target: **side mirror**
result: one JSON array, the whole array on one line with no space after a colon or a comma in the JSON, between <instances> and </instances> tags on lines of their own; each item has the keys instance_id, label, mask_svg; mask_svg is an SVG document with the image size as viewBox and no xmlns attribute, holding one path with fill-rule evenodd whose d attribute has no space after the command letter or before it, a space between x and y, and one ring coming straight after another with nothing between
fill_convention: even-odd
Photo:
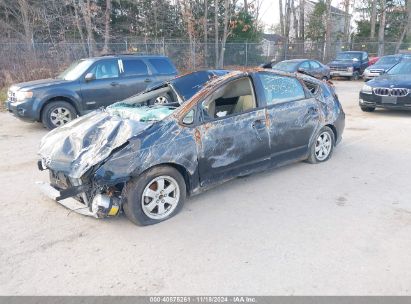
<instances>
[{"instance_id":1,"label":"side mirror","mask_svg":"<svg viewBox=\"0 0 411 304\"><path fill-rule=\"evenodd\" d=\"M87 82L91 81L95 79L95 75L92 73L87 73L85 76L85 81Z\"/></svg>"},{"instance_id":2,"label":"side mirror","mask_svg":"<svg viewBox=\"0 0 411 304\"><path fill-rule=\"evenodd\" d=\"M299 67L297 70L298 72L303 73L306 71L305 68Z\"/></svg>"}]
</instances>

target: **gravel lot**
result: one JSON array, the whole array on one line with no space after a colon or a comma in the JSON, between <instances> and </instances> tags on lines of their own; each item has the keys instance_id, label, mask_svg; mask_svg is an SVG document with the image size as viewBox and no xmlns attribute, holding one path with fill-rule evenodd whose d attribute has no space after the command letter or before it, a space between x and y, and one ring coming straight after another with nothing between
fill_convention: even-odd
<instances>
[{"instance_id":1,"label":"gravel lot","mask_svg":"<svg viewBox=\"0 0 411 304\"><path fill-rule=\"evenodd\" d=\"M72 213L42 196L36 186L35 181L48 179L47 173L39 172L36 167L38 141L47 132L40 125L20 122L7 113L0 113L0 184L2 189L0 223L0 294L19 295L177 295L241 294L254 295L341 295L411 295L411 164L409 157L411 150L411 113L378 110L374 113L362 113L357 104L358 94L363 82L337 81L336 86L347 116L345 133L331 160L321 165L300 163L230 182L189 200L179 215L161 224L142 228L135 226L124 217L98 220Z\"/></svg>"}]
</instances>

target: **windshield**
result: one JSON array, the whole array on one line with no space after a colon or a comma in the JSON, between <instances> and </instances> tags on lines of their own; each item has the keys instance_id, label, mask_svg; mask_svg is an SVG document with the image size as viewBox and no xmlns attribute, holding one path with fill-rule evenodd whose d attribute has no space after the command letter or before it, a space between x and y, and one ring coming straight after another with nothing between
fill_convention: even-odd
<instances>
[{"instance_id":1,"label":"windshield","mask_svg":"<svg viewBox=\"0 0 411 304\"><path fill-rule=\"evenodd\" d=\"M273 66L273 69L289 72L295 72L297 69L297 65L298 67L299 62L284 61L278 63Z\"/></svg>"},{"instance_id":2,"label":"windshield","mask_svg":"<svg viewBox=\"0 0 411 304\"><path fill-rule=\"evenodd\" d=\"M387 74L393 75L400 74L411 74L411 61L403 61L396 65L387 72Z\"/></svg>"},{"instance_id":3,"label":"windshield","mask_svg":"<svg viewBox=\"0 0 411 304\"><path fill-rule=\"evenodd\" d=\"M88 59L84 59L75 62L68 68L56 78L60 79L69 80L73 80L77 79L92 65L93 61L94 60Z\"/></svg>"},{"instance_id":4,"label":"windshield","mask_svg":"<svg viewBox=\"0 0 411 304\"><path fill-rule=\"evenodd\" d=\"M339 60L355 60L353 59L361 60L361 53L338 53L336 59Z\"/></svg>"},{"instance_id":5,"label":"windshield","mask_svg":"<svg viewBox=\"0 0 411 304\"><path fill-rule=\"evenodd\" d=\"M394 56L386 56L388 57L383 57L376 62L376 64L381 64L385 65L390 64L395 64L399 62L400 61L400 57Z\"/></svg>"}]
</instances>

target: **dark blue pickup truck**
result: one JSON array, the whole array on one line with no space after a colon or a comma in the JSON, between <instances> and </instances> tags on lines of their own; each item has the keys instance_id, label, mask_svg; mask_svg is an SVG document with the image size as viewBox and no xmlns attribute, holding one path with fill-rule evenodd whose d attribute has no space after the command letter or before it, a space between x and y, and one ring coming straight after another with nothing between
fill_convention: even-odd
<instances>
[{"instance_id":1,"label":"dark blue pickup truck","mask_svg":"<svg viewBox=\"0 0 411 304\"><path fill-rule=\"evenodd\" d=\"M352 80L358 80L363 73L366 68L368 67L369 63L368 53L361 51L349 51L345 52L339 52L334 60L327 64L330 68L330 77L347 77Z\"/></svg>"},{"instance_id":2,"label":"dark blue pickup truck","mask_svg":"<svg viewBox=\"0 0 411 304\"><path fill-rule=\"evenodd\" d=\"M7 109L17 117L27 121L41 121L49 130L67 123L75 118L98 108L107 106L118 101L123 100L163 81L174 78L178 72L172 62L164 56L112 55L79 60L74 63L58 77L54 79L45 79L16 84L10 87L6 103ZM168 96L159 96L156 103L167 103Z\"/></svg>"}]
</instances>

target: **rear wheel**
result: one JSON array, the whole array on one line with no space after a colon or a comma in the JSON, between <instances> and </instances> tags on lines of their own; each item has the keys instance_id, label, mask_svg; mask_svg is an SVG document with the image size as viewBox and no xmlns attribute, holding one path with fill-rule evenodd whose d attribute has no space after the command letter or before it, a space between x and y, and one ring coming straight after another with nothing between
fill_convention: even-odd
<instances>
[{"instance_id":1,"label":"rear wheel","mask_svg":"<svg viewBox=\"0 0 411 304\"><path fill-rule=\"evenodd\" d=\"M180 173L175 168L168 166L159 166L148 170L136 178L128 182L125 186L122 193L123 205L123 210L130 221L140 226L155 224L170 218L179 212L183 206L186 198L186 187L184 179Z\"/></svg>"},{"instance_id":2,"label":"rear wheel","mask_svg":"<svg viewBox=\"0 0 411 304\"><path fill-rule=\"evenodd\" d=\"M310 154L308 158L308 163L318 163L327 161L331 157L335 144L335 138L334 133L329 127L325 126L319 132L317 136L310 149Z\"/></svg>"},{"instance_id":3,"label":"rear wheel","mask_svg":"<svg viewBox=\"0 0 411 304\"><path fill-rule=\"evenodd\" d=\"M61 126L66 124L76 118L77 114L75 109L72 105L65 101L52 101L43 108L42 113L42 122L45 127L50 130Z\"/></svg>"}]
</instances>

